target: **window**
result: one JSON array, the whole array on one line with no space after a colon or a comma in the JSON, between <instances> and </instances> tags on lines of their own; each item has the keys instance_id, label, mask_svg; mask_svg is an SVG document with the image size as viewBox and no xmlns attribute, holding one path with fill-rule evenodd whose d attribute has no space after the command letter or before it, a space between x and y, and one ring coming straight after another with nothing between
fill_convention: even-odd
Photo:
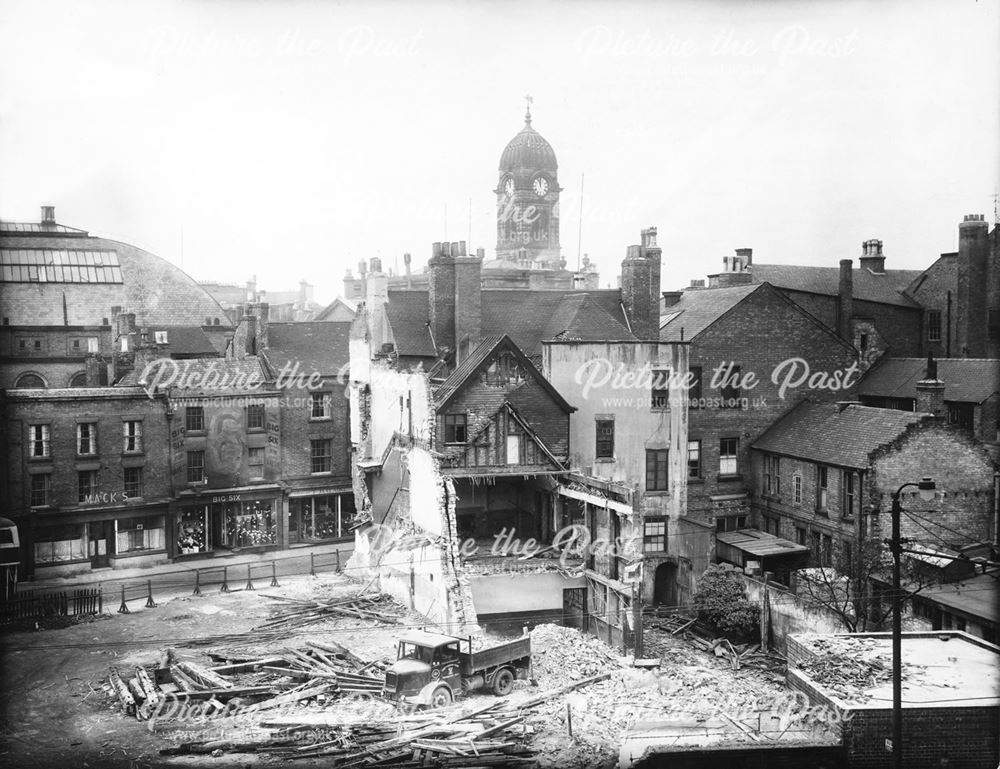
<instances>
[{"instance_id":1,"label":"window","mask_svg":"<svg viewBox=\"0 0 1000 769\"><path fill-rule=\"evenodd\" d=\"M722 533L746 528L748 518L744 515L737 516L721 517L716 519L716 529L717 533Z\"/></svg>"},{"instance_id":2,"label":"window","mask_svg":"<svg viewBox=\"0 0 1000 769\"><path fill-rule=\"evenodd\" d=\"M123 422L123 451L126 453L137 453L142 452L142 422L138 420L127 420Z\"/></svg>"},{"instance_id":3,"label":"window","mask_svg":"<svg viewBox=\"0 0 1000 769\"><path fill-rule=\"evenodd\" d=\"M869 339L869 335L866 333L861 333L859 337L859 350L863 353L867 351L868 347Z\"/></svg>"},{"instance_id":4,"label":"window","mask_svg":"<svg viewBox=\"0 0 1000 769\"><path fill-rule=\"evenodd\" d=\"M697 479L701 478L701 440L690 440L688 443L688 457L687 462L689 479Z\"/></svg>"},{"instance_id":5,"label":"window","mask_svg":"<svg viewBox=\"0 0 1000 769\"><path fill-rule=\"evenodd\" d=\"M660 369L652 371L651 400L651 409L656 410L665 410L669 409L669 385L670 371L665 369Z\"/></svg>"},{"instance_id":6,"label":"window","mask_svg":"<svg viewBox=\"0 0 1000 769\"><path fill-rule=\"evenodd\" d=\"M804 546L807 544L807 530L803 527L796 526L795 529L796 540L797 544Z\"/></svg>"},{"instance_id":7,"label":"window","mask_svg":"<svg viewBox=\"0 0 1000 769\"><path fill-rule=\"evenodd\" d=\"M148 518L119 519L115 520L116 539L116 552L120 554L124 553L153 550L163 550L165 546L165 521L164 516L156 516Z\"/></svg>"},{"instance_id":8,"label":"window","mask_svg":"<svg viewBox=\"0 0 1000 769\"><path fill-rule=\"evenodd\" d=\"M332 467L332 440L329 439L311 440L311 473L323 473L330 472Z\"/></svg>"},{"instance_id":9,"label":"window","mask_svg":"<svg viewBox=\"0 0 1000 769\"><path fill-rule=\"evenodd\" d=\"M793 476L793 502L796 504L801 504L802 500L802 477L799 473Z\"/></svg>"},{"instance_id":10,"label":"window","mask_svg":"<svg viewBox=\"0 0 1000 769\"><path fill-rule=\"evenodd\" d=\"M928 341L936 342L941 341L941 310L928 310L927 315L927 337Z\"/></svg>"},{"instance_id":11,"label":"window","mask_svg":"<svg viewBox=\"0 0 1000 769\"><path fill-rule=\"evenodd\" d=\"M310 419L327 419L331 417L330 393L315 392L310 393Z\"/></svg>"},{"instance_id":12,"label":"window","mask_svg":"<svg viewBox=\"0 0 1000 769\"><path fill-rule=\"evenodd\" d=\"M643 548L644 552L666 552L666 518L648 518L644 520L643 543Z\"/></svg>"},{"instance_id":13,"label":"window","mask_svg":"<svg viewBox=\"0 0 1000 769\"><path fill-rule=\"evenodd\" d=\"M205 479L205 451L187 451L187 481L190 483L202 483Z\"/></svg>"},{"instance_id":14,"label":"window","mask_svg":"<svg viewBox=\"0 0 1000 769\"><path fill-rule=\"evenodd\" d=\"M764 493L768 495L780 496L780 461L778 457L770 455L764 455L763 460Z\"/></svg>"},{"instance_id":15,"label":"window","mask_svg":"<svg viewBox=\"0 0 1000 769\"><path fill-rule=\"evenodd\" d=\"M29 432L30 454L32 458L50 458L50 428L48 424L29 425Z\"/></svg>"},{"instance_id":16,"label":"window","mask_svg":"<svg viewBox=\"0 0 1000 769\"><path fill-rule=\"evenodd\" d=\"M597 459L613 459L614 455L614 451L615 423L613 419L596 419L596 436L595 455Z\"/></svg>"},{"instance_id":17,"label":"window","mask_svg":"<svg viewBox=\"0 0 1000 769\"><path fill-rule=\"evenodd\" d=\"M33 373L27 373L19 376L15 383L15 388L34 388L39 389L47 387L43 377Z\"/></svg>"},{"instance_id":18,"label":"window","mask_svg":"<svg viewBox=\"0 0 1000 769\"><path fill-rule=\"evenodd\" d=\"M35 507L48 506L50 503L51 481L51 473L38 474L31 475L30 498L30 506Z\"/></svg>"},{"instance_id":19,"label":"window","mask_svg":"<svg viewBox=\"0 0 1000 769\"><path fill-rule=\"evenodd\" d=\"M69 387L74 388L78 388L87 387L87 375L85 371L74 374L69 383Z\"/></svg>"},{"instance_id":20,"label":"window","mask_svg":"<svg viewBox=\"0 0 1000 769\"><path fill-rule=\"evenodd\" d=\"M657 449L655 450L646 450L646 491L666 491L668 488L668 449Z\"/></svg>"},{"instance_id":21,"label":"window","mask_svg":"<svg viewBox=\"0 0 1000 769\"><path fill-rule=\"evenodd\" d=\"M36 564L55 563L86 559L88 549L87 524L68 524L63 526L47 527L35 533L34 558Z\"/></svg>"},{"instance_id":22,"label":"window","mask_svg":"<svg viewBox=\"0 0 1000 769\"><path fill-rule=\"evenodd\" d=\"M826 513L828 506L828 468L820 465L816 469L817 503L817 512Z\"/></svg>"},{"instance_id":23,"label":"window","mask_svg":"<svg viewBox=\"0 0 1000 769\"><path fill-rule=\"evenodd\" d=\"M738 449L738 438L723 438L720 440L719 463L719 475L736 475L738 472L737 455Z\"/></svg>"},{"instance_id":24,"label":"window","mask_svg":"<svg viewBox=\"0 0 1000 769\"><path fill-rule=\"evenodd\" d=\"M205 430L204 413L204 408L200 406L188 406L185 410L185 429L189 432L199 432Z\"/></svg>"},{"instance_id":25,"label":"window","mask_svg":"<svg viewBox=\"0 0 1000 769\"><path fill-rule=\"evenodd\" d=\"M728 374L724 379L724 383L720 388L721 408L741 408L740 403L741 391L739 385L741 377L741 367L734 365L729 368Z\"/></svg>"},{"instance_id":26,"label":"window","mask_svg":"<svg viewBox=\"0 0 1000 769\"><path fill-rule=\"evenodd\" d=\"M248 449L248 458L249 476L250 480L264 480L264 457L265 449L262 447L252 447Z\"/></svg>"},{"instance_id":27,"label":"window","mask_svg":"<svg viewBox=\"0 0 1000 769\"><path fill-rule=\"evenodd\" d=\"M96 470L78 471L78 501L81 503L86 502L98 492L98 473Z\"/></svg>"},{"instance_id":28,"label":"window","mask_svg":"<svg viewBox=\"0 0 1000 769\"><path fill-rule=\"evenodd\" d=\"M143 468L139 467L128 467L124 469L124 495L130 498L141 498L143 495Z\"/></svg>"},{"instance_id":29,"label":"window","mask_svg":"<svg viewBox=\"0 0 1000 769\"><path fill-rule=\"evenodd\" d=\"M465 414L445 414L445 443L467 443L467 418Z\"/></svg>"},{"instance_id":30,"label":"window","mask_svg":"<svg viewBox=\"0 0 1000 769\"><path fill-rule=\"evenodd\" d=\"M832 554L832 536L823 533L821 543L821 566L831 566L833 561Z\"/></svg>"},{"instance_id":31,"label":"window","mask_svg":"<svg viewBox=\"0 0 1000 769\"><path fill-rule=\"evenodd\" d=\"M955 425L961 428L970 430L974 429L975 404L971 403L950 402L947 404L949 424Z\"/></svg>"},{"instance_id":32,"label":"window","mask_svg":"<svg viewBox=\"0 0 1000 769\"><path fill-rule=\"evenodd\" d=\"M779 535L780 527L779 519L773 516L763 515L762 518L763 528L765 532L777 536Z\"/></svg>"},{"instance_id":33,"label":"window","mask_svg":"<svg viewBox=\"0 0 1000 769\"><path fill-rule=\"evenodd\" d=\"M513 432L506 436L506 463L509 465L521 464L521 435Z\"/></svg>"},{"instance_id":34,"label":"window","mask_svg":"<svg viewBox=\"0 0 1000 769\"><path fill-rule=\"evenodd\" d=\"M702 391L702 366L689 366L689 375L687 380L690 384L688 394L689 408L695 409L701 407Z\"/></svg>"},{"instance_id":35,"label":"window","mask_svg":"<svg viewBox=\"0 0 1000 769\"><path fill-rule=\"evenodd\" d=\"M97 425L94 423L79 423L77 426L77 447L79 455L92 455L97 453L96 448L96 439Z\"/></svg>"},{"instance_id":36,"label":"window","mask_svg":"<svg viewBox=\"0 0 1000 769\"><path fill-rule=\"evenodd\" d=\"M246 407L246 416L247 430L263 430L265 425L265 409L263 404L251 404Z\"/></svg>"},{"instance_id":37,"label":"window","mask_svg":"<svg viewBox=\"0 0 1000 769\"><path fill-rule=\"evenodd\" d=\"M857 474L849 471L843 471L843 486L842 515L846 518L851 518L856 514L858 502L858 487L859 483Z\"/></svg>"}]
</instances>

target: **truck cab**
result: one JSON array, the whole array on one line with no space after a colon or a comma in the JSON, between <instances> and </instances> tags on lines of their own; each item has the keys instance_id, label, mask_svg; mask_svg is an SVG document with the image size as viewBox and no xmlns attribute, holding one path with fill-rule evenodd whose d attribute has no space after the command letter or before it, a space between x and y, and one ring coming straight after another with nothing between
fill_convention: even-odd
<instances>
[{"instance_id":1,"label":"truck cab","mask_svg":"<svg viewBox=\"0 0 1000 769\"><path fill-rule=\"evenodd\" d=\"M401 637L398 642L397 659L387 670L382 694L391 699L408 703L438 707L450 704L461 690L462 683L461 666L463 656L460 648L461 640L455 637L422 631L413 631Z\"/></svg>"}]
</instances>

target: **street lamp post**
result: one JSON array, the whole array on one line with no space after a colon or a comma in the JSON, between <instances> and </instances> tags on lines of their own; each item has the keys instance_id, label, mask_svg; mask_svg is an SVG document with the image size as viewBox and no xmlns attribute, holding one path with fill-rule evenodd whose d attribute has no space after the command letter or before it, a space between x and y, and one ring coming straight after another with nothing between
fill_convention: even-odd
<instances>
[{"instance_id":1,"label":"street lamp post","mask_svg":"<svg viewBox=\"0 0 1000 769\"><path fill-rule=\"evenodd\" d=\"M902 509L900 499L901 492L908 487L914 486L918 488L921 498L927 501L934 499L935 483L930 477L924 477L918 483L910 482L902 485L891 496L892 535L890 546L893 557L893 612L892 635L892 673L893 695L892 728L892 764L895 769L902 769L902 702L901 697L902 685L901 662L901 609L902 605L901 588L901 557L900 520Z\"/></svg>"}]
</instances>

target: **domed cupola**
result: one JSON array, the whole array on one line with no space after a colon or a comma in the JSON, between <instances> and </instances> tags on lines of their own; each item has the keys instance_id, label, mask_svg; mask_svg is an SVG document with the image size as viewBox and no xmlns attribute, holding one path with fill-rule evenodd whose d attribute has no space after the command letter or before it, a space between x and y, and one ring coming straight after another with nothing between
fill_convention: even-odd
<instances>
[{"instance_id":1,"label":"domed cupola","mask_svg":"<svg viewBox=\"0 0 1000 769\"><path fill-rule=\"evenodd\" d=\"M499 165L498 184L494 192L497 196L497 258L530 269L563 269L565 264L561 257L559 241L559 201L558 166L555 153L550 143L531 126L530 99L523 129L509 141L502 153Z\"/></svg>"}]
</instances>

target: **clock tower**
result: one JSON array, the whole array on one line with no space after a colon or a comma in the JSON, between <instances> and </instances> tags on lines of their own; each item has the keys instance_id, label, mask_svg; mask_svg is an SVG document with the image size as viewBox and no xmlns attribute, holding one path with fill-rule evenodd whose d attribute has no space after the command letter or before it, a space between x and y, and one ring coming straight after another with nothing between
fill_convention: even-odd
<instances>
[{"instance_id":1,"label":"clock tower","mask_svg":"<svg viewBox=\"0 0 1000 769\"><path fill-rule=\"evenodd\" d=\"M531 126L530 97L524 127L506 146L500 158L498 184L495 193L497 197L497 259L511 262L522 268L558 270L566 268L562 258L559 240L559 192L556 156L550 144Z\"/></svg>"}]
</instances>

